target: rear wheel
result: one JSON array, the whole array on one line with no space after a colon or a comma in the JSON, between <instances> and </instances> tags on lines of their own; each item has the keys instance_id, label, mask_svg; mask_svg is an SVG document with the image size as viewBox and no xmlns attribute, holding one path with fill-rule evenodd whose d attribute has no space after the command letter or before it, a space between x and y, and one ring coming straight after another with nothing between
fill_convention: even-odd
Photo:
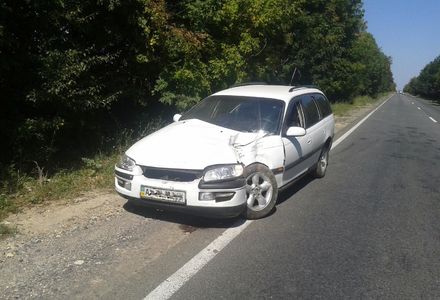
<instances>
[{"instance_id":1,"label":"rear wheel","mask_svg":"<svg viewBox=\"0 0 440 300\"><path fill-rule=\"evenodd\" d=\"M247 208L245 214L247 219L258 219L267 216L273 209L275 205L278 194L278 187L274 175L266 166L259 164L253 164L246 168L246 186Z\"/></svg>"},{"instance_id":2,"label":"rear wheel","mask_svg":"<svg viewBox=\"0 0 440 300\"><path fill-rule=\"evenodd\" d=\"M329 158L329 152L330 150L328 146L326 144L322 150L313 175L317 178L321 178L325 176L328 164Z\"/></svg>"}]
</instances>

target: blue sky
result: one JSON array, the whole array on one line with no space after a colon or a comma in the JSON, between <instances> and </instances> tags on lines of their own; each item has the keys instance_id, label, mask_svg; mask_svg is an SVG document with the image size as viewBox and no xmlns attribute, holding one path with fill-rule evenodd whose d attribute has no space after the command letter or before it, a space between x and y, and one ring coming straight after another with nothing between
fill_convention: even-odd
<instances>
[{"instance_id":1,"label":"blue sky","mask_svg":"<svg viewBox=\"0 0 440 300\"><path fill-rule=\"evenodd\" d=\"M423 67L440 55L440 0L364 0L365 20L367 21L368 31L373 34L378 44L386 55L391 56L393 60L392 71L398 89L402 89L403 87L412 77L417 76Z\"/></svg>"}]
</instances>

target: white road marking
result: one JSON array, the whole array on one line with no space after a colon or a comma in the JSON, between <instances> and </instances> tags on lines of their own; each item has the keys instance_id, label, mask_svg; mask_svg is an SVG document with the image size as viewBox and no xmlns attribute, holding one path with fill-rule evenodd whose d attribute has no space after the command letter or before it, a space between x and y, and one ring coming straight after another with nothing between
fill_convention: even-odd
<instances>
[{"instance_id":1,"label":"white road marking","mask_svg":"<svg viewBox=\"0 0 440 300\"><path fill-rule=\"evenodd\" d=\"M218 237L206 247L197 254L184 265L159 285L144 298L144 300L164 300L168 299L196 274L223 249L243 231L254 221L248 220L241 224L236 223L237 226L227 229ZM367 119L391 98L394 95L392 95L360 121L353 127L332 144L332 150L345 139Z\"/></svg>"},{"instance_id":2,"label":"white road marking","mask_svg":"<svg viewBox=\"0 0 440 300\"><path fill-rule=\"evenodd\" d=\"M225 247L246 228L253 222L249 220L240 225L236 224L238 227L233 227L226 230L218 237L206 247L197 254L183 266L158 286L144 298L144 300L168 299L176 292L190 279L212 259Z\"/></svg>"},{"instance_id":3,"label":"white road marking","mask_svg":"<svg viewBox=\"0 0 440 300\"><path fill-rule=\"evenodd\" d=\"M390 99L394 96L392 95L376 108L372 111L366 116L361 120L354 126L344 134L337 140L333 143L331 149L333 149L349 136L352 133L363 123L373 114L381 107Z\"/></svg>"},{"instance_id":4,"label":"white road marking","mask_svg":"<svg viewBox=\"0 0 440 300\"><path fill-rule=\"evenodd\" d=\"M437 120L436 120L428 115L424 110L419 107L417 107L419 111L420 110L423 111L432 122L437 123Z\"/></svg>"},{"instance_id":5,"label":"white road marking","mask_svg":"<svg viewBox=\"0 0 440 300\"><path fill-rule=\"evenodd\" d=\"M411 103L414 104L414 102Z\"/></svg>"}]
</instances>

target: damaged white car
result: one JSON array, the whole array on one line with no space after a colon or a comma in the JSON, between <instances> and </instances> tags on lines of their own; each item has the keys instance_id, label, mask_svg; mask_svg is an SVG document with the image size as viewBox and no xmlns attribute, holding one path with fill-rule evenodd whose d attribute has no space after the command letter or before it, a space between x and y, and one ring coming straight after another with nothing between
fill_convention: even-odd
<instances>
[{"instance_id":1,"label":"damaged white car","mask_svg":"<svg viewBox=\"0 0 440 300\"><path fill-rule=\"evenodd\" d=\"M334 119L328 100L320 90L310 87L301 87L266 85L242 85L221 91L206 98L183 115L174 115L174 122L142 139L129 148L115 167L115 187L119 194L136 203L168 210L179 210L209 216L232 217L242 214L249 219L256 219L268 215L275 206L279 190L307 172L311 172L317 177L324 177L327 168L334 131Z\"/></svg>"}]
</instances>

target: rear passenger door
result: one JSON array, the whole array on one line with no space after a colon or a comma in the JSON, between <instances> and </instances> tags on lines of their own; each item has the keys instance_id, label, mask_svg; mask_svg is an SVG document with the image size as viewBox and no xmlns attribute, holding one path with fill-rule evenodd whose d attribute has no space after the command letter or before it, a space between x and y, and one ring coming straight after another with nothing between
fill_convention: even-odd
<instances>
[{"instance_id":1,"label":"rear passenger door","mask_svg":"<svg viewBox=\"0 0 440 300\"><path fill-rule=\"evenodd\" d=\"M320 122L324 132L325 137L325 141L326 140L330 138L332 139L334 134L334 121L330 104L329 102L324 95L320 94L314 94L313 97L318 107L320 112L321 120Z\"/></svg>"},{"instance_id":2,"label":"rear passenger door","mask_svg":"<svg viewBox=\"0 0 440 300\"><path fill-rule=\"evenodd\" d=\"M321 118L320 112L318 106L313 97L312 94L306 94L301 96L301 104L304 114L306 134L306 141L303 149L304 155L303 159L305 160L308 167L310 167L315 164L318 160L322 148L325 142L325 129L320 122Z\"/></svg>"}]
</instances>

